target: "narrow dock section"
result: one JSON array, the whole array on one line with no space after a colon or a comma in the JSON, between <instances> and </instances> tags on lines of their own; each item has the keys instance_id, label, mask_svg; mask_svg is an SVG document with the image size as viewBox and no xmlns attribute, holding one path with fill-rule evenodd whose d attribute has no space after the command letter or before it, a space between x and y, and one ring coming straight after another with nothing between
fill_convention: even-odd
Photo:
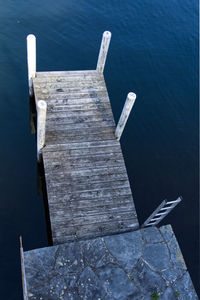
<instances>
[{"instance_id":1,"label":"narrow dock section","mask_svg":"<svg viewBox=\"0 0 200 300\"><path fill-rule=\"evenodd\" d=\"M49 207L53 244L59 244L79 238L85 238L130 231L138 228L138 222L120 144L115 137L115 124L103 74L95 70L88 71L44 72L37 72L33 82L33 86L36 103L41 100L45 101L47 105L45 146L42 151Z\"/></svg>"}]
</instances>

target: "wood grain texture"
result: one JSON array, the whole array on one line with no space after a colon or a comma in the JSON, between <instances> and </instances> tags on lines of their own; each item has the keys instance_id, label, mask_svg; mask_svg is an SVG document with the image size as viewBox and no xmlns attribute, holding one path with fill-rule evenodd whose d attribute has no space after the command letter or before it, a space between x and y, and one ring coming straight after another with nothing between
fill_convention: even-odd
<instances>
[{"instance_id":1,"label":"wood grain texture","mask_svg":"<svg viewBox=\"0 0 200 300\"><path fill-rule=\"evenodd\" d=\"M33 82L36 104L40 99L47 102L46 133L45 146L42 150L47 191L53 243L58 244L79 238L86 238L128 231L138 228L138 222L129 182L120 145L115 136L115 124L109 99L103 75L96 71L85 71L37 72Z\"/></svg>"}]
</instances>

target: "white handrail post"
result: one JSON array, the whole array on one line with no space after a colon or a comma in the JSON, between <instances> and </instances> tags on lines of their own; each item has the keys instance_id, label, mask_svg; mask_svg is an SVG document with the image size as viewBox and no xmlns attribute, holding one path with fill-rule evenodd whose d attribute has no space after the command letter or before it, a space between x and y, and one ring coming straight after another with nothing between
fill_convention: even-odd
<instances>
[{"instance_id":1,"label":"white handrail post","mask_svg":"<svg viewBox=\"0 0 200 300\"><path fill-rule=\"evenodd\" d=\"M109 31L105 31L103 34L102 38L101 45L98 58L97 66L96 70L101 73L103 73L106 60L107 55L110 42L111 38L111 32Z\"/></svg>"},{"instance_id":2,"label":"white handrail post","mask_svg":"<svg viewBox=\"0 0 200 300\"><path fill-rule=\"evenodd\" d=\"M129 94L128 92L127 98L125 103L119 120L115 131L115 135L118 141L120 138L122 134L127 121L132 108L136 98L136 94L131 92Z\"/></svg>"},{"instance_id":3,"label":"white handrail post","mask_svg":"<svg viewBox=\"0 0 200 300\"><path fill-rule=\"evenodd\" d=\"M28 72L29 90L29 95L32 96L33 94L33 78L35 77L36 71L36 37L32 34L31 34L27 36L27 56Z\"/></svg>"},{"instance_id":4,"label":"white handrail post","mask_svg":"<svg viewBox=\"0 0 200 300\"><path fill-rule=\"evenodd\" d=\"M41 151L45 144L45 133L46 117L47 105L45 101L41 100L37 102L37 156L39 163L41 160Z\"/></svg>"}]
</instances>

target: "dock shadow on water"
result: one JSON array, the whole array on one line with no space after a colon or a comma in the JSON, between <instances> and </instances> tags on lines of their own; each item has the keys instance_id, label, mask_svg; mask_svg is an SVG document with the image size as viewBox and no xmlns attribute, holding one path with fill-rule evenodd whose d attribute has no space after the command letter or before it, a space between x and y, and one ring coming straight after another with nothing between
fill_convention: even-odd
<instances>
[{"instance_id":1,"label":"dock shadow on water","mask_svg":"<svg viewBox=\"0 0 200 300\"><path fill-rule=\"evenodd\" d=\"M49 212L48 201L46 185L44 167L43 160L39 163L37 163L37 172L38 170L37 176L37 180L38 194L43 196L43 200L45 213L46 225L47 235L48 241L48 245L51 246L53 245L52 235L50 217Z\"/></svg>"},{"instance_id":2,"label":"dock shadow on water","mask_svg":"<svg viewBox=\"0 0 200 300\"><path fill-rule=\"evenodd\" d=\"M48 201L46 186L45 176L43 160L39 161L41 162L37 162L37 191L38 195L43 197L43 201L45 213L46 229L47 233L48 245L51 246L53 245L50 218L49 212ZM29 97L30 111L30 115L29 119L30 123L30 133L35 135L35 141L37 138L37 114L35 102L35 97Z\"/></svg>"}]
</instances>

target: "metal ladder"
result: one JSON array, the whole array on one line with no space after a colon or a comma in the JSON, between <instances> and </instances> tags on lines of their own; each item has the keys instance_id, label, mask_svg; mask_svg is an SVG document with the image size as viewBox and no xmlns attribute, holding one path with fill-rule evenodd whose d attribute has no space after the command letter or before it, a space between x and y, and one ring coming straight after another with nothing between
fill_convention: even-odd
<instances>
[{"instance_id":1,"label":"metal ladder","mask_svg":"<svg viewBox=\"0 0 200 300\"><path fill-rule=\"evenodd\" d=\"M182 197L181 196L177 198L177 200L170 201L164 200L155 210L143 224L141 227L143 228L144 227L157 225L165 216L169 214L169 213L178 203L182 201Z\"/></svg>"}]
</instances>

